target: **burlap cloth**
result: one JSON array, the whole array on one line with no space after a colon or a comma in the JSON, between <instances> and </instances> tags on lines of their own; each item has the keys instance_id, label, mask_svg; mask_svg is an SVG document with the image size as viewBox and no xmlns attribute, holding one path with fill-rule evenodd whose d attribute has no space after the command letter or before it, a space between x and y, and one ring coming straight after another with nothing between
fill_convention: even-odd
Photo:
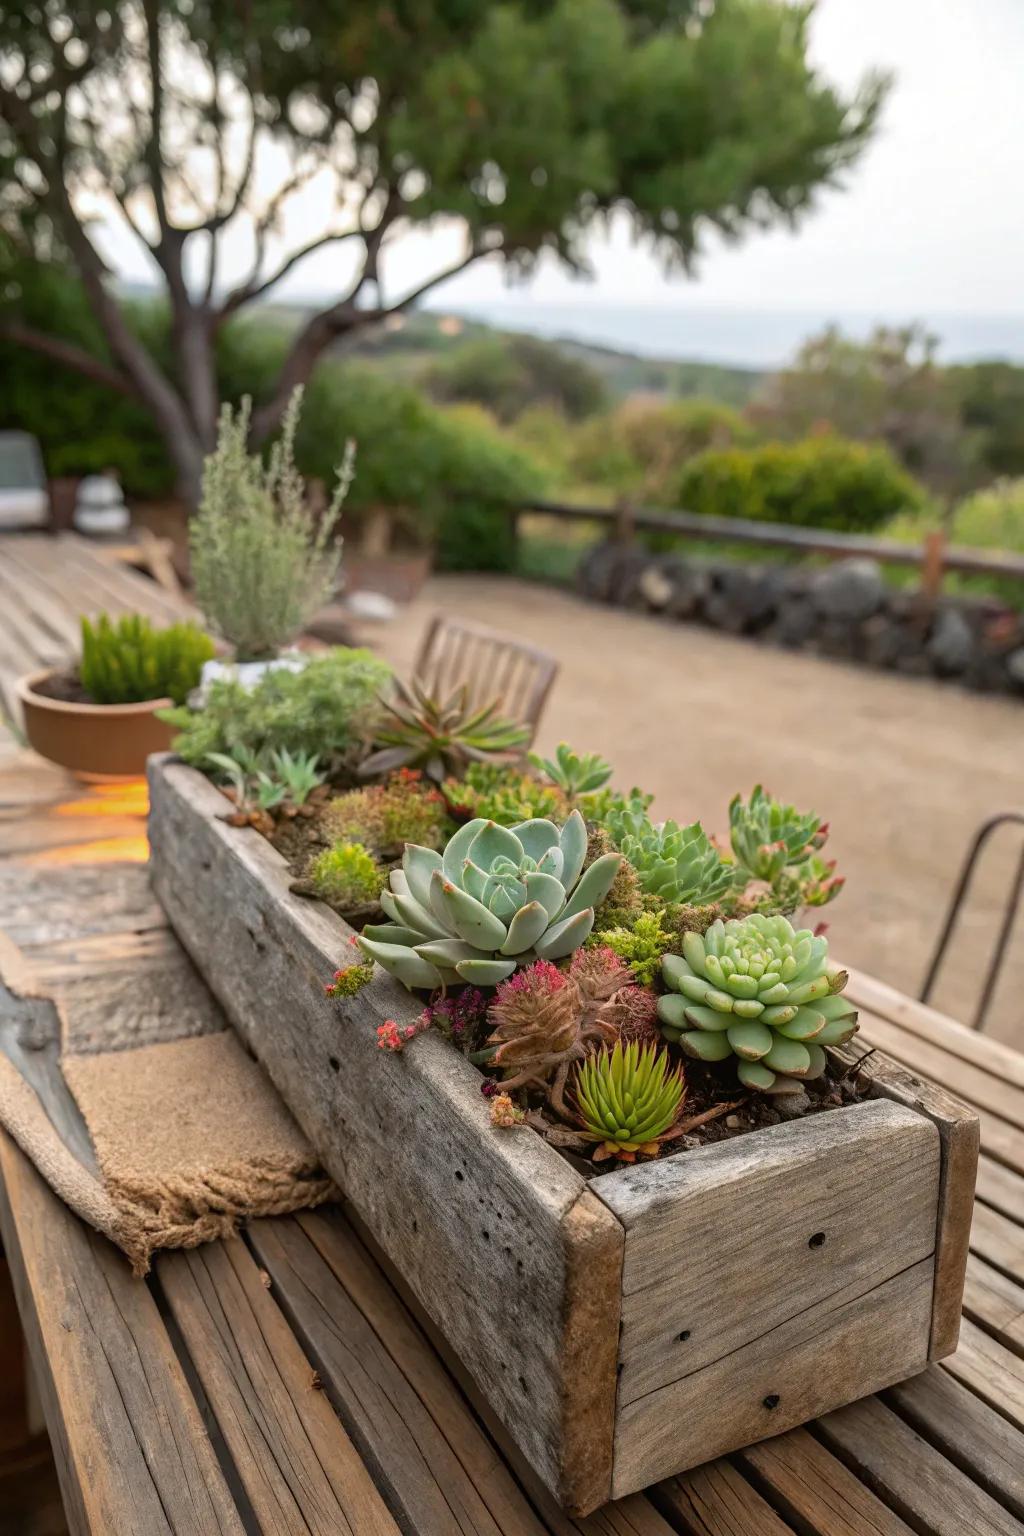
<instances>
[{"instance_id":1,"label":"burlap cloth","mask_svg":"<svg viewBox=\"0 0 1024 1536\"><path fill-rule=\"evenodd\" d=\"M0 1120L66 1203L125 1250L137 1274L145 1274L155 1249L192 1246L231 1234L243 1218L282 1214L321 1203L335 1193L311 1147L257 1063L250 1058L168 932L156 965L132 956L94 972L57 981L47 978L0 933L0 981L8 1003L0 1047ZM184 1037L153 1040L179 1029Z\"/></svg>"}]
</instances>

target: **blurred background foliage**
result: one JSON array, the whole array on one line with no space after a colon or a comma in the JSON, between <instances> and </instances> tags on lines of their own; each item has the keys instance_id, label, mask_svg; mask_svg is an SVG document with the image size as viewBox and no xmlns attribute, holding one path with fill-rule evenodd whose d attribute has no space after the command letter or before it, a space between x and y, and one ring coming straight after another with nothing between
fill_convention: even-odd
<instances>
[{"instance_id":1,"label":"blurred background foliage","mask_svg":"<svg viewBox=\"0 0 1024 1536\"><path fill-rule=\"evenodd\" d=\"M537 496L605 505L623 497L641 505L884 535L917 543L929 527L943 525L954 543L1024 552L1024 368L999 361L946 367L939 363L935 339L918 327L880 331L863 343L831 330L808 341L790 366L773 374L635 357L612 349L509 333L455 316L423 312L397 318L325 357L308 387L298 448L303 472L328 482L349 436L358 442L358 471L346 518L350 534L368 509L390 508L402 544L434 547L441 568L507 570L517 558L503 504ZM38 435L52 477L115 468L131 498L147 501L170 497L173 477L158 435L143 410L103 385L65 371L56 390L52 362L0 340L6 424ZM217 353L221 396L231 400L268 391L301 310L270 305L223 328ZM45 314L49 330L102 353L102 342L73 278L53 267L35 270L20 286L26 319ZM551 545L552 528L533 524L539 543L531 551L528 520L520 567L534 574L564 574L590 530L569 524L557 528L565 558ZM150 297L131 303L132 322L169 369L172 365L166 310ZM994 578L983 586L1019 603L1019 590Z\"/></svg>"}]
</instances>

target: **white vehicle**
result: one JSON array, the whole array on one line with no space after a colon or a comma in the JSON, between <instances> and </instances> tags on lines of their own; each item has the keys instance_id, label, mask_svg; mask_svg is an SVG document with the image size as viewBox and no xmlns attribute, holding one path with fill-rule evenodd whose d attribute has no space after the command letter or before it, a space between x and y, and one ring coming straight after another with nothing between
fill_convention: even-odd
<instances>
[{"instance_id":1,"label":"white vehicle","mask_svg":"<svg viewBox=\"0 0 1024 1536\"><path fill-rule=\"evenodd\" d=\"M50 503L44 466L39 444L33 435L20 431L0 431L0 530L47 527L50 517Z\"/></svg>"}]
</instances>

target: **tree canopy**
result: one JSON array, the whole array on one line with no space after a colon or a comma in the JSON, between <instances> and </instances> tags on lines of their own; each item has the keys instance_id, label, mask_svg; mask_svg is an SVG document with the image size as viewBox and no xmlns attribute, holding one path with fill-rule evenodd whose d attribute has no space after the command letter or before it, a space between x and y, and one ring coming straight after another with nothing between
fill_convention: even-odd
<instances>
[{"instance_id":1,"label":"tree canopy","mask_svg":"<svg viewBox=\"0 0 1024 1536\"><path fill-rule=\"evenodd\" d=\"M21 261L68 264L82 284L103 341L97 350L30 323L17 313L17 285L7 284L6 334L139 400L153 415L172 455L183 492L194 495L202 456L212 443L217 413L215 337L228 318L261 298L316 249L339 246L339 289L296 328L275 381L254 415L256 438L273 429L292 389L334 341L405 306L471 263L490 257L526 274L544 250L583 271L590 232L619 211L667 265L692 266L711 228L731 238L799 215L860 153L876 120L886 82L874 75L847 97L817 73L806 55L810 5L774 0L190 0L26 0L0 13L0 235ZM104 263L93 221L114 211L142 244L165 293L171 317L173 366L162 366L134 325ZM388 281L388 251L411 228L457 228L461 245L453 259L399 290ZM225 279L223 250L249 247L249 271ZM323 218L309 228L309 194ZM301 235L289 210L306 210Z\"/></svg>"}]
</instances>

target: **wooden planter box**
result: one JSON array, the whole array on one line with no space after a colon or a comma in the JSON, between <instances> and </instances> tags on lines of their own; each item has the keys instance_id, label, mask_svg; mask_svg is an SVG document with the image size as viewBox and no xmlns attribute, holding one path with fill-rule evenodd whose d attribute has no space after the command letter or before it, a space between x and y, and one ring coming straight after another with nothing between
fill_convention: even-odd
<instances>
[{"instance_id":1,"label":"wooden planter box","mask_svg":"<svg viewBox=\"0 0 1024 1536\"><path fill-rule=\"evenodd\" d=\"M340 1187L461 1361L523 1454L566 1508L577 1513L819 1415L913 1374L956 1345L978 1142L977 1120L954 1101L892 1065L876 1067L873 1100L588 1180L533 1132L493 1130L476 1068L429 1032L400 1054L379 1050L374 1030L384 1019L411 1020L419 1003L383 973L347 1004L325 999L323 985L354 958L349 927L325 906L290 894L286 862L257 832L224 823L225 799L200 774L166 756L150 759L152 869L155 888L176 931L243 1038L263 1064Z\"/></svg>"}]
</instances>

